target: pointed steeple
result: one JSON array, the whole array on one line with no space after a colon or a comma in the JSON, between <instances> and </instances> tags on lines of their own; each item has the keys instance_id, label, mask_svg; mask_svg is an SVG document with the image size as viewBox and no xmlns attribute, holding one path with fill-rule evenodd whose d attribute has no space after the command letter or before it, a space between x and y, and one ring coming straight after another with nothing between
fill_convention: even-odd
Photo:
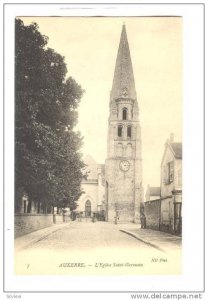
<instances>
[{"instance_id":1,"label":"pointed steeple","mask_svg":"<svg viewBox=\"0 0 208 300\"><path fill-rule=\"evenodd\" d=\"M136 99L136 94L134 78L132 65L129 47L126 30L125 24L123 24L119 47L117 56L115 69L114 74L113 84L111 92L111 102L113 99L122 98L127 98Z\"/></svg>"}]
</instances>

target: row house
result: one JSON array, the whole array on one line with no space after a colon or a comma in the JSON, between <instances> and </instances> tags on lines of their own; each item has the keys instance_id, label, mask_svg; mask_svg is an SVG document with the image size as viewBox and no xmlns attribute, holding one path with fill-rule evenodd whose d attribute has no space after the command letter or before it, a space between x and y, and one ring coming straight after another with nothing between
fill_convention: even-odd
<instances>
[{"instance_id":1,"label":"row house","mask_svg":"<svg viewBox=\"0 0 208 300\"><path fill-rule=\"evenodd\" d=\"M161 164L161 176L160 187L147 187L145 207L146 221L147 228L157 229L159 230L176 234L182 234L182 143L178 142L174 142L174 137L172 133L170 137L166 142Z\"/></svg>"},{"instance_id":2,"label":"row house","mask_svg":"<svg viewBox=\"0 0 208 300\"><path fill-rule=\"evenodd\" d=\"M182 143L174 142L173 134L170 139L166 142L165 146L165 150L163 156L161 164L161 212L160 229L163 231L169 231L175 233L181 233L182 229Z\"/></svg>"}]
</instances>

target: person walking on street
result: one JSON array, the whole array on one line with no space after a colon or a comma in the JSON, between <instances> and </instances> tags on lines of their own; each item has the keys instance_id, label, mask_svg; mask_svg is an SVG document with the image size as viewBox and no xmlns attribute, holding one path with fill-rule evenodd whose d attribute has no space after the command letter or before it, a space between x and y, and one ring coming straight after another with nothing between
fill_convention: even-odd
<instances>
[{"instance_id":1,"label":"person walking on street","mask_svg":"<svg viewBox=\"0 0 208 300\"><path fill-rule=\"evenodd\" d=\"M140 221L141 219L141 228L144 229L146 228L146 217L143 211L141 214Z\"/></svg>"}]
</instances>

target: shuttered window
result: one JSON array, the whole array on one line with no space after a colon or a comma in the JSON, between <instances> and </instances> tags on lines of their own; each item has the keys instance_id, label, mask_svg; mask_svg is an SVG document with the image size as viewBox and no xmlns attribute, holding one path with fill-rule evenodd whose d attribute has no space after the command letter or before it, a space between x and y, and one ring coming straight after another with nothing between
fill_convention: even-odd
<instances>
[{"instance_id":1,"label":"shuttered window","mask_svg":"<svg viewBox=\"0 0 208 300\"><path fill-rule=\"evenodd\" d=\"M163 183L168 184L174 181L174 161L170 161L172 162L169 162L165 165L163 167Z\"/></svg>"},{"instance_id":2,"label":"shuttered window","mask_svg":"<svg viewBox=\"0 0 208 300\"><path fill-rule=\"evenodd\" d=\"M174 163L172 160L169 164L169 182L173 182L174 180Z\"/></svg>"}]
</instances>

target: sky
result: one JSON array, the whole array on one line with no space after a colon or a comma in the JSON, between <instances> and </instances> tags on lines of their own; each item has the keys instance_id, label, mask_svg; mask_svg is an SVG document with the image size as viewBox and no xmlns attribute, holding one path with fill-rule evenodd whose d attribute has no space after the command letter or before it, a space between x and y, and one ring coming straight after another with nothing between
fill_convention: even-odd
<instances>
[{"instance_id":1,"label":"sky","mask_svg":"<svg viewBox=\"0 0 208 300\"><path fill-rule=\"evenodd\" d=\"M21 17L25 25L35 22L39 25L39 31L49 37L48 46L54 49L65 58L68 71L67 76L71 76L86 90L79 107L79 122L76 128L84 137L84 145L81 150L84 155L89 154L99 163L104 163L107 155L107 137L110 91L112 87L113 77L116 59L123 22L125 22L133 67L139 108L139 118L141 127L143 170L143 185L145 189L148 184L155 186L160 186L160 165L166 140L173 133L176 142L182 142L182 18L178 17Z\"/></svg>"}]
</instances>

